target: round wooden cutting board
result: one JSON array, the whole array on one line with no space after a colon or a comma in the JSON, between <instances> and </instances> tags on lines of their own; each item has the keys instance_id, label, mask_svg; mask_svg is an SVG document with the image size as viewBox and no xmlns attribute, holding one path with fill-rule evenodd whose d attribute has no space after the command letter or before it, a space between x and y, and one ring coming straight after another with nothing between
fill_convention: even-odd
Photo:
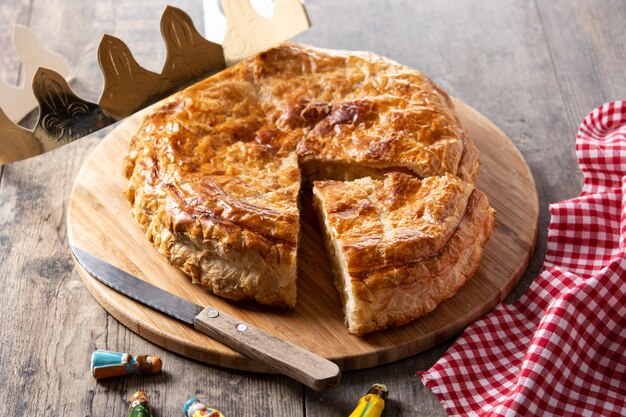
<instances>
[{"instance_id":1,"label":"round wooden cutting board","mask_svg":"<svg viewBox=\"0 0 626 417\"><path fill-rule=\"evenodd\" d=\"M122 165L130 139L138 129L143 115L138 114L127 119L108 135L87 160L79 173L70 198L68 213L68 230L70 242L119 267L160 287L203 306L211 305L277 336L334 361L344 370L360 369L394 361L419 353L458 334L469 324L489 311L510 292L525 269L536 240L538 223L538 199L531 172L516 147L493 123L465 104L454 101L463 125L478 148L481 168L477 187L486 193L497 214L497 224L475 276L453 297L445 301L428 315L405 326L361 337L350 334L344 325L340 299L335 289L318 224L310 203L310 195L304 193L302 204L302 237L299 255L298 302L295 310L289 311L259 306L252 303L233 303L210 294L204 289L192 284L188 277L168 263L151 245L130 215L128 202L121 196L127 182L122 173ZM77 264L78 270L85 284L98 302L112 315L130 329L160 346L196 360L232 368L264 372L272 372L267 366L244 357L201 333L163 314L151 309L108 288L89 275Z\"/></svg>"}]
</instances>

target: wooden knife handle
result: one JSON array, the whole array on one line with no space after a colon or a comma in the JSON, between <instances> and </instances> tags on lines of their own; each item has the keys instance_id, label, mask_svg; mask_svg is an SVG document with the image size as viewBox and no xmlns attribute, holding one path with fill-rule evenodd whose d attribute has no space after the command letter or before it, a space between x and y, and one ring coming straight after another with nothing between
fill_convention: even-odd
<instances>
[{"instance_id":1,"label":"wooden knife handle","mask_svg":"<svg viewBox=\"0 0 626 417\"><path fill-rule=\"evenodd\" d=\"M193 320L195 328L246 356L260 361L313 389L319 391L338 385L342 376L337 364L290 343L282 340L236 318L211 307L207 307Z\"/></svg>"}]
</instances>

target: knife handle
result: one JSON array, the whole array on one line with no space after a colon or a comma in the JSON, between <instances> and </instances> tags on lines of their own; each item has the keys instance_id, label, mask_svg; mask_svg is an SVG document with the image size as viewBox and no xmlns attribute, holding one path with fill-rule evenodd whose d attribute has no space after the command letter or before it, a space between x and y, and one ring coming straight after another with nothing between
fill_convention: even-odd
<instances>
[{"instance_id":1,"label":"knife handle","mask_svg":"<svg viewBox=\"0 0 626 417\"><path fill-rule=\"evenodd\" d=\"M341 372L336 364L297 346L276 337L236 318L211 307L206 307L194 320L194 328L252 359L259 360L280 372L317 391L321 391L339 384L341 376Z\"/></svg>"}]
</instances>

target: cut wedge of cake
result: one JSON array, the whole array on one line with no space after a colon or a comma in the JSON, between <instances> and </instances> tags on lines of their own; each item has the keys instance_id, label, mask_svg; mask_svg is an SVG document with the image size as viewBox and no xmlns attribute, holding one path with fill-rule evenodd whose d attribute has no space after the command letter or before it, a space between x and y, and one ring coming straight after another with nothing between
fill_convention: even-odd
<instances>
[{"instance_id":1,"label":"cut wedge of cake","mask_svg":"<svg viewBox=\"0 0 626 417\"><path fill-rule=\"evenodd\" d=\"M343 302L346 323L350 332L359 335L407 323L433 310L441 301L452 296L474 273L481 259L483 247L489 238L495 222L495 213L482 192L455 176L447 174L442 176L420 179L401 173L388 173L381 179L363 178L348 182L332 181L316 181L313 188L314 204L326 236L327 248L335 274L335 282Z\"/></svg>"}]
</instances>

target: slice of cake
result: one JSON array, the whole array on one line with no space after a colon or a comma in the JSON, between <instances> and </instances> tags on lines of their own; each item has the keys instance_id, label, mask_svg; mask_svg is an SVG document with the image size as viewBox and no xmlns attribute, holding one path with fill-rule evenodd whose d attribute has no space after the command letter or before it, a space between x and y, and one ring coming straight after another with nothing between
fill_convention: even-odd
<instances>
[{"instance_id":1,"label":"slice of cake","mask_svg":"<svg viewBox=\"0 0 626 417\"><path fill-rule=\"evenodd\" d=\"M333 266L335 281L343 302L346 322L350 332L358 335L407 323L431 311L443 300L452 296L474 273L481 259L483 247L489 238L495 222L495 212L490 206L485 195L471 185L452 175L420 179L401 173L387 173L383 179L362 178L350 182L330 181L318 181L314 183L314 203L326 236L327 248Z\"/></svg>"}]
</instances>

